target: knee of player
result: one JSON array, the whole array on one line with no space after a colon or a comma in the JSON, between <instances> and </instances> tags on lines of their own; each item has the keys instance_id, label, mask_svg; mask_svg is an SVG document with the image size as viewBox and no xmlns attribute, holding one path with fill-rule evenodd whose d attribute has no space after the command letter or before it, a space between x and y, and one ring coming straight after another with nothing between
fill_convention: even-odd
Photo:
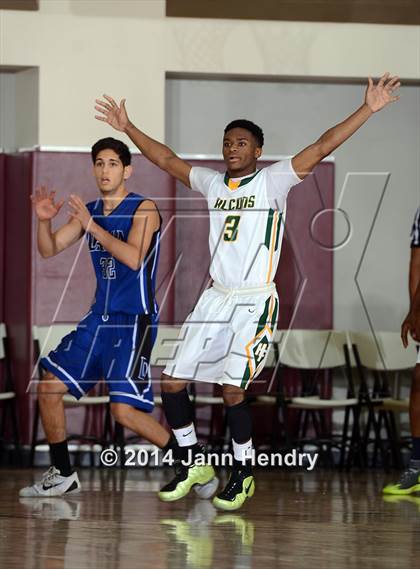
<instances>
[{"instance_id":1,"label":"knee of player","mask_svg":"<svg viewBox=\"0 0 420 569\"><path fill-rule=\"evenodd\" d=\"M51 373L47 372L43 376L41 381L38 383L37 392L39 400L44 400L53 401L62 399L63 396L67 389L63 383L59 380Z\"/></svg>"},{"instance_id":2,"label":"knee of player","mask_svg":"<svg viewBox=\"0 0 420 569\"><path fill-rule=\"evenodd\" d=\"M161 388L163 392L168 393L176 393L183 390L186 386L188 382L181 380L172 378L164 373L162 373L161 378Z\"/></svg>"},{"instance_id":3,"label":"knee of player","mask_svg":"<svg viewBox=\"0 0 420 569\"><path fill-rule=\"evenodd\" d=\"M131 408L129 405L122 403L111 403L111 413L115 420L122 424L124 424L126 418Z\"/></svg>"},{"instance_id":4,"label":"knee of player","mask_svg":"<svg viewBox=\"0 0 420 569\"><path fill-rule=\"evenodd\" d=\"M223 396L224 404L229 407L239 404L245 399L245 394L244 390L238 387L227 385L223 386Z\"/></svg>"}]
</instances>

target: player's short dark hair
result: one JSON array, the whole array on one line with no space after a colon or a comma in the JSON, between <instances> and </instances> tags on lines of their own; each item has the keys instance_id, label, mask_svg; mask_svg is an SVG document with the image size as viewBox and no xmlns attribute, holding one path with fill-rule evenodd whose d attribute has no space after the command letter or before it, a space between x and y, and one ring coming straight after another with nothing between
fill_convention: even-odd
<instances>
[{"instance_id":1,"label":"player's short dark hair","mask_svg":"<svg viewBox=\"0 0 420 569\"><path fill-rule=\"evenodd\" d=\"M125 167L131 164L131 153L127 145L123 142L119 140L115 139L111 137L107 137L99 140L92 146L91 153L93 163L95 163L97 156L102 150L109 149L113 150L119 157L124 167Z\"/></svg>"},{"instance_id":2,"label":"player's short dark hair","mask_svg":"<svg viewBox=\"0 0 420 569\"><path fill-rule=\"evenodd\" d=\"M264 143L264 137L263 130L257 125L251 121L244 119L238 119L231 122L226 126L224 130L224 134L233 129L234 128L242 128L249 131L253 135L257 142L257 146L262 148Z\"/></svg>"}]
</instances>

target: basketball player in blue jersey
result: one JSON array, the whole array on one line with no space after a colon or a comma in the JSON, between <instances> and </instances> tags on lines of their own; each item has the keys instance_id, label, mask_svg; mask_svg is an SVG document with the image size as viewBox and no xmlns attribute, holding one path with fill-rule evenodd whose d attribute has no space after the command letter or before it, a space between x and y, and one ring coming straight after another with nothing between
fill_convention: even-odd
<instances>
[{"instance_id":1,"label":"basketball player in blue jersey","mask_svg":"<svg viewBox=\"0 0 420 569\"><path fill-rule=\"evenodd\" d=\"M250 414L245 397L245 391L264 366L277 320L279 300L273 281L280 255L282 223L288 192L311 172L319 162L342 144L376 112L397 99L393 94L400 84L398 78L385 74L376 85L370 77L363 102L353 114L326 132L316 141L290 159L281 161L261 170L257 170L257 160L261 156L264 139L262 129L249 120L235 120L225 127L223 141L223 156L227 170L225 174L207 168L193 167L164 145L150 138L131 123L126 112L124 99L119 105L109 96L97 101L98 119L107 122L117 130L125 132L147 158L190 188L201 193L207 199L210 221L209 245L211 256L210 274L213 285L204 291L184 325L179 336L180 344L175 360L167 365L162 376L162 400L166 416L184 456L197 457L189 466L181 464L173 480L158 492L163 501L177 500L186 495L195 484L203 484L214 476L212 465L203 465L192 418L193 414L186 387L188 381L221 383L234 455L233 470L227 485L213 500L214 506L226 510L236 510L255 493L255 482L252 473L252 427Z\"/></svg>"},{"instance_id":2,"label":"basketball player in blue jersey","mask_svg":"<svg viewBox=\"0 0 420 569\"><path fill-rule=\"evenodd\" d=\"M92 148L93 169L100 195L97 200L85 205L79 196L72 195L68 202L71 209L69 221L53 232L51 223L65 201L55 202L55 193L40 187L32 198L34 209L38 219L38 250L44 258L52 257L76 243L82 236L86 237L96 276L97 284L95 298L90 310L73 332L63 338L58 347L41 360L45 373L38 385L38 398L42 422L50 448L52 465L39 484L21 489L20 495L26 497L57 496L80 491L80 483L76 472L72 472L67 445L63 396L67 391L77 399L81 398L101 379L107 380L112 414L119 423L161 448L171 448L170 435L149 413L153 410L153 396L149 367L149 359L156 336L158 308L155 299L155 284L159 251L161 218L154 202L126 189L126 183L132 172L130 151L124 143L111 137L97 141Z\"/></svg>"}]
</instances>

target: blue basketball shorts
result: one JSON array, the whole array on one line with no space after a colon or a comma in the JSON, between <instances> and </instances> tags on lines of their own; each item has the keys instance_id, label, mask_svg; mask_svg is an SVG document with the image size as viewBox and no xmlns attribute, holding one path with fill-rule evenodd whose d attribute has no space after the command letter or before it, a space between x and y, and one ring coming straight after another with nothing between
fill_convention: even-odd
<instances>
[{"instance_id":1,"label":"blue basketball shorts","mask_svg":"<svg viewBox=\"0 0 420 569\"><path fill-rule=\"evenodd\" d=\"M65 383L70 393L77 399L87 394L99 380L107 381L111 403L124 403L147 412L153 411L153 392L150 371L150 357L157 333L158 317L154 315L109 314L105 322L100 314L89 313L78 325L77 329L64 337L57 348L41 359L41 365Z\"/></svg>"}]
</instances>

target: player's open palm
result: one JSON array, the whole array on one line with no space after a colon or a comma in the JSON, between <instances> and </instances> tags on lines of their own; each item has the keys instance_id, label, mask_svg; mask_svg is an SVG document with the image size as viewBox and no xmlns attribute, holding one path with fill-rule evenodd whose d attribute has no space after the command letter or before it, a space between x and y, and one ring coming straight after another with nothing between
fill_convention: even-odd
<instances>
[{"instance_id":1,"label":"player's open palm","mask_svg":"<svg viewBox=\"0 0 420 569\"><path fill-rule=\"evenodd\" d=\"M101 113L101 115L95 115L95 119L108 123L114 128L119 131L124 131L128 125L129 121L125 105L125 99L121 100L119 107L112 97L104 94L103 96L105 100L96 99L95 109Z\"/></svg>"},{"instance_id":2,"label":"player's open palm","mask_svg":"<svg viewBox=\"0 0 420 569\"><path fill-rule=\"evenodd\" d=\"M56 192L52 191L48 192L46 186L42 186L36 189L35 194L31 195L31 199L37 216L40 221L51 220L57 215L61 208L65 200L62 200L56 204L55 197Z\"/></svg>"},{"instance_id":3,"label":"player's open palm","mask_svg":"<svg viewBox=\"0 0 420 569\"><path fill-rule=\"evenodd\" d=\"M399 96L394 96L393 94L395 90L399 88L401 84L399 79L397 76L391 77L387 71L380 79L376 85L374 83L370 76L368 80L368 86L366 91L365 100L366 104L368 105L372 112L376 112L380 110L390 103L395 102L399 99Z\"/></svg>"}]
</instances>

